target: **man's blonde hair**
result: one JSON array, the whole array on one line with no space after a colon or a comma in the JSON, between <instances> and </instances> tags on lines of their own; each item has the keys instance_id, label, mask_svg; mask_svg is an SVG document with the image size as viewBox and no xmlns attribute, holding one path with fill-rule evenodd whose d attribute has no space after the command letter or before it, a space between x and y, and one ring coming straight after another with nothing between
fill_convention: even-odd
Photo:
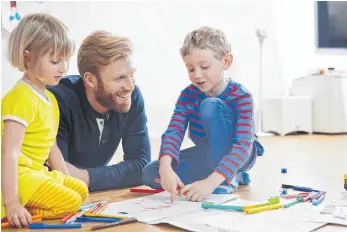
<instances>
[{"instance_id":1,"label":"man's blonde hair","mask_svg":"<svg viewBox=\"0 0 347 232\"><path fill-rule=\"evenodd\" d=\"M182 46L180 50L180 53L182 57L189 55L191 51L195 48L213 51L216 58L221 59L226 55L231 52L231 46L225 34L221 30L214 28L206 27L202 27L190 32L185 38Z\"/></svg>"},{"instance_id":2,"label":"man's blonde hair","mask_svg":"<svg viewBox=\"0 0 347 232\"><path fill-rule=\"evenodd\" d=\"M71 31L58 19L48 14L42 13L35 13L23 17L19 23L14 29L9 38L8 61L9 59L10 64L22 71L27 70L24 60L24 52L28 50L31 54L31 60L33 67L36 66L38 59L50 52L55 56L55 59L60 57L69 58L75 53L75 39Z\"/></svg>"},{"instance_id":3,"label":"man's blonde hair","mask_svg":"<svg viewBox=\"0 0 347 232\"><path fill-rule=\"evenodd\" d=\"M132 44L130 40L125 37L112 35L111 33L104 31L95 31L83 40L78 52L78 67L80 75L83 77L86 72L89 72L95 75L99 75L99 69L100 65L108 65L119 59L125 59L129 58L132 54Z\"/></svg>"}]
</instances>

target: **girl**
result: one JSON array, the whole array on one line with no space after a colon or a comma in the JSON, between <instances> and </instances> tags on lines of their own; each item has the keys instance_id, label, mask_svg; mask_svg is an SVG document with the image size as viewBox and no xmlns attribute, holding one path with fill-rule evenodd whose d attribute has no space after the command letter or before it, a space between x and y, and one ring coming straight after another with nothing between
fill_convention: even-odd
<instances>
[{"instance_id":1,"label":"girl","mask_svg":"<svg viewBox=\"0 0 347 232\"><path fill-rule=\"evenodd\" d=\"M55 141L58 129L59 119L59 109L55 97L45 89L46 85L56 85L67 71L68 61L75 51L74 37L67 27L61 22L50 15L39 13L24 17L10 35L8 54L9 62L15 67L24 72L23 76L2 99L2 161L1 165L2 179L1 185L2 193L1 218L7 217L10 224L18 227L27 226L31 223L31 215L40 215L46 219L62 217L67 214L77 212L82 202L88 195L88 188L83 182L70 176L60 151ZM47 159L49 164L53 171L49 171L44 165Z\"/></svg>"}]
</instances>

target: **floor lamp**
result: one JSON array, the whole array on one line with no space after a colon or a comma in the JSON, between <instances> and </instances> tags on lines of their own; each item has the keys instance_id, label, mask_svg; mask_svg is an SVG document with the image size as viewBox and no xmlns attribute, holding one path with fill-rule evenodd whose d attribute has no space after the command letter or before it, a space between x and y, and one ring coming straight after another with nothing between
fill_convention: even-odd
<instances>
[{"instance_id":1,"label":"floor lamp","mask_svg":"<svg viewBox=\"0 0 347 232\"><path fill-rule=\"evenodd\" d=\"M263 114L262 110L263 110L262 104L263 106L263 101L262 96L263 98L262 89L263 82L262 73L262 56L263 44L264 40L267 36L267 31L264 29L260 29L259 27L256 31L256 35L258 39L260 48L259 55L259 83L258 102L258 106L257 115L258 120L256 134L258 136L270 136L273 134L269 133L263 132L263 126L262 128L263 122Z\"/></svg>"}]
</instances>

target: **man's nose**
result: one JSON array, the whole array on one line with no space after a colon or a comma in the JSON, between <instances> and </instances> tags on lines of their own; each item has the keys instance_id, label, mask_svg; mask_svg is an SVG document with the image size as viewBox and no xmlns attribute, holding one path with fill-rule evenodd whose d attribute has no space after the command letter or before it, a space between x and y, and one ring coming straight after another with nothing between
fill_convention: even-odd
<instances>
[{"instance_id":1,"label":"man's nose","mask_svg":"<svg viewBox=\"0 0 347 232\"><path fill-rule=\"evenodd\" d=\"M133 91L134 87L134 83L133 78L127 78L126 82L124 86L124 88L128 91Z\"/></svg>"}]
</instances>

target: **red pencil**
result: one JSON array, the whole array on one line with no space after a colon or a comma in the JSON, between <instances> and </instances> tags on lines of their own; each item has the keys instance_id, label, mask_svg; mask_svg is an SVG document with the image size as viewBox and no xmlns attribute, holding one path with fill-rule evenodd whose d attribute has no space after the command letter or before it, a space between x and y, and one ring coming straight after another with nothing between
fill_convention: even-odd
<instances>
[{"instance_id":1,"label":"red pencil","mask_svg":"<svg viewBox=\"0 0 347 232\"><path fill-rule=\"evenodd\" d=\"M66 223L66 221L70 219L73 215L71 214L67 216L62 219L64 224Z\"/></svg>"},{"instance_id":2,"label":"red pencil","mask_svg":"<svg viewBox=\"0 0 347 232\"><path fill-rule=\"evenodd\" d=\"M101 203L98 203L94 209L92 209L91 213L95 214L97 212L100 207L102 207L103 203L99 202Z\"/></svg>"},{"instance_id":3,"label":"red pencil","mask_svg":"<svg viewBox=\"0 0 347 232\"><path fill-rule=\"evenodd\" d=\"M130 192L145 193L159 193L164 191L166 190L160 189L142 189L136 188L132 188L131 187Z\"/></svg>"},{"instance_id":4,"label":"red pencil","mask_svg":"<svg viewBox=\"0 0 347 232\"><path fill-rule=\"evenodd\" d=\"M96 204L86 212L91 213L93 214L97 208L99 208L101 204L101 202L100 202Z\"/></svg>"}]
</instances>

